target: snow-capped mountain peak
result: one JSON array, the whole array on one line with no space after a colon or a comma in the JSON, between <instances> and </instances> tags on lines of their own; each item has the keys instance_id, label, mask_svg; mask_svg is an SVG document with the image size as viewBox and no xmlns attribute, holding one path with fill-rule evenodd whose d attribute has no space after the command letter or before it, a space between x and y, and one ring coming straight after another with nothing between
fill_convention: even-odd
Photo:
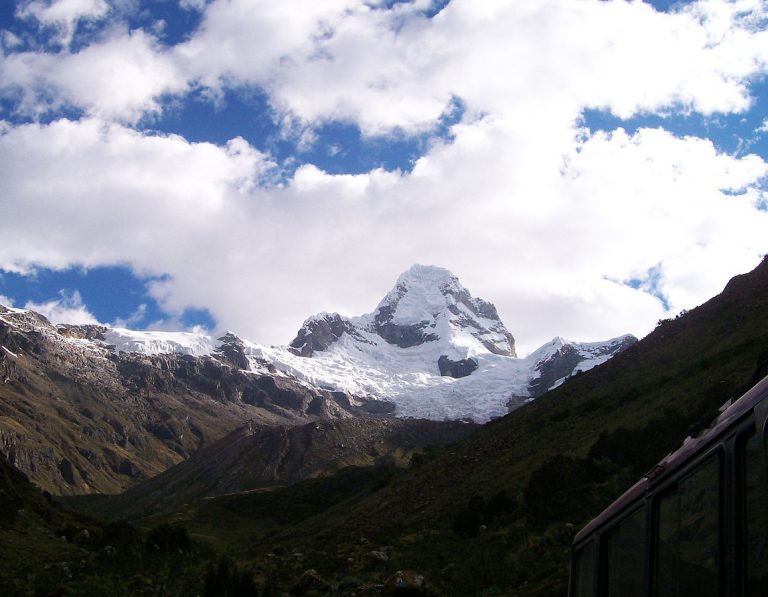
<instances>
[{"instance_id":1,"label":"snow-capped mountain peak","mask_svg":"<svg viewBox=\"0 0 768 597\"><path fill-rule=\"evenodd\" d=\"M292 379L311 388L344 392L360 398L394 402L398 415L437 419L470 417L482 421L504 413L564 382L569 376L600 364L636 341L629 335L604 342L577 343L558 336L525 358L515 357L514 340L491 303L472 296L449 270L416 264L402 275L372 313L354 317L324 312L307 318L290 346L261 346L228 332L219 337L187 332L136 331L104 326L51 326L43 317L29 311L0 308L0 320L17 327L55 336L56 340L84 350L153 354L174 353L193 358L209 358L245 372ZM15 352L4 344L0 350Z\"/></svg>"},{"instance_id":2,"label":"snow-capped mountain peak","mask_svg":"<svg viewBox=\"0 0 768 597\"><path fill-rule=\"evenodd\" d=\"M373 315L373 329L386 341L404 348L441 339L454 347L463 346L468 349L466 356L476 353L488 352L515 357L514 339L499 318L496 308L489 302L473 297L451 272L443 268L416 264L399 277L395 286L378 305Z\"/></svg>"},{"instance_id":3,"label":"snow-capped mountain peak","mask_svg":"<svg viewBox=\"0 0 768 597\"><path fill-rule=\"evenodd\" d=\"M374 312L376 316L380 316L383 311L388 313L388 317L391 322L398 325L410 325L433 319L440 313L446 310L448 306L456 303L456 296L467 292L454 275L446 269L433 266L427 266L416 264L399 276L394 288L385 296L377 306Z\"/></svg>"},{"instance_id":4,"label":"snow-capped mountain peak","mask_svg":"<svg viewBox=\"0 0 768 597\"><path fill-rule=\"evenodd\" d=\"M351 318L334 313L321 313L307 319L290 346L292 353L302 356L310 357L329 348L343 337L358 343L378 345L381 341L402 349L421 347L430 354L435 353L433 368L437 367L438 357L443 356L458 360L470 358L478 354L489 353L515 357L514 339L502 323L494 306L489 302L473 297L452 273L446 269L433 266L415 265L399 276L394 287L379 303L373 313Z\"/></svg>"}]
</instances>

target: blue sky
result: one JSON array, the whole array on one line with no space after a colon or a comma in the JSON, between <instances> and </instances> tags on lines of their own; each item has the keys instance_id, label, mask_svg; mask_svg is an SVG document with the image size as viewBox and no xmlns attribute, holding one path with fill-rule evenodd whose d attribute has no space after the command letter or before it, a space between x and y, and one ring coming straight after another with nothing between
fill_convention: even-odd
<instances>
[{"instance_id":1,"label":"blue sky","mask_svg":"<svg viewBox=\"0 0 768 597\"><path fill-rule=\"evenodd\" d=\"M351 315L371 311L401 272L417 261L450 268L474 294L495 302L524 355L557 334L582 341L650 331L657 320L694 306L720 291L729 278L752 268L768 250L766 176L768 172L768 8L764 0L703 0L698 2L446 1L172 0L27 0L0 3L0 242L0 302L36 309L59 321L98 322L135 328L233 330L259 343L287 343L306 316L323 309Z\"/></svg>"}]
</instances>

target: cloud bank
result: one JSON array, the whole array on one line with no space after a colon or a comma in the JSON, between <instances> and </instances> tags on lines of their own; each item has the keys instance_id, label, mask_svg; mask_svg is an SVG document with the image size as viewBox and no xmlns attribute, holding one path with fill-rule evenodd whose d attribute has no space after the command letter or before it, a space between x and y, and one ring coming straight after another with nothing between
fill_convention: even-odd
<instances>
[{"instance_id":1,"label":"cloud bank","mask_svg":"<svg viewBox=\"0 0 768 597\"><path fill-rule=\"evenodd\" d=\"M200 24L184 41L168 46L150 30L131 30L116 21L79 49L7 48L0 57L0 89L15 112L0 128L1 269L23 272L39 267L128 265L140 276L164 276L150 284L151 295L172 315L189 307L209 309L222 326L260 342L287 342L306 316L321 309L353 314L370 311L403 269L416 262L447 266L476 295L492 300L525 353L557 334L585 341L650 330L657 319L695 305L719 291L730 276L752 268L768 250L767 163L761 156L724 154L707 138L676 135L662 128L589 132L582 119L585 108L601 109L623 118L650 113L730 114L748 111L756 102L749 85L768 71L767 3L756 0L705 0L664 14L639 1L451 2L433 17L429 1L382 5L352 1L288 3L273 1L217 0L207 5L185 2L187 8L202 11ZM410 171L373 170L356 175L332 175L309 163L292 170L241 137L221 146L152 131L150 124L194 93L216 101L225 91L262 89L287 135L334 121L354 123L367 136L424 134L459 100L465 111L446 137L436 137ZM70 42L80 19L104 17L102 2L27 4L24 17L59 23ZM56 116L64 107L81 112L78 118Z\"/></svg>"}]
</instances>

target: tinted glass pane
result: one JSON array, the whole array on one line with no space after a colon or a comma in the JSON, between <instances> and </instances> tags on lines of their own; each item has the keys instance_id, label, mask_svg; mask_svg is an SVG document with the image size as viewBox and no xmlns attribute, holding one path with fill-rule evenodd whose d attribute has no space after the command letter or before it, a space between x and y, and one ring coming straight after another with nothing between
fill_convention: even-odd
<instances>
[{"instance_id":1,"label":"tinted glass pane","mask_svg":"<svg viewBox=\"0 0 768 597\"><path fill-rule=\"evenodd\" d=\"M660 500L658 512L658 531L656 547L656 570L654 587L656 595L683 597L716 596L720 594L720 468L719 457L714 457L691 474L681 480L675 489L664 495Z\"/></svg>"},{"instance_id":2,"label":"tinted glass pane","mask_svg":"<svg viewBox=\"0 0 768 597\"><path fill-rule=\"evenodd\" d=\"M645 538L645 509L639 509L623 520L606 535L605 563L606 585L606 592L609 597L634 597L643 593Z\"/></svg>"},{"instance_id":3,"label":"tinted glass pane","mask_svg":"<svg viewBox=\"0 0 768 597\"><path fill-rule=\"evenodd\" d=\"M766 479L765 456L765 444L763 438L758 435L752 435L747 442L745 447L746 545L746 594L750 597L761 597L768 594L768 483Z\"/></svg>"},{"instance_id":4,"label":"tinted glass pane","mask_svg":"<svg viewBox=\"0 0 768 597\"><path fill-rule=\"evenodd\" d=\"M577 551L574 560L575 571L574 578L574 590L572 593L573 597L592 597L595 593L594 573L595 567L595 542L593 541Z\"/></svg>"}]
</instances>

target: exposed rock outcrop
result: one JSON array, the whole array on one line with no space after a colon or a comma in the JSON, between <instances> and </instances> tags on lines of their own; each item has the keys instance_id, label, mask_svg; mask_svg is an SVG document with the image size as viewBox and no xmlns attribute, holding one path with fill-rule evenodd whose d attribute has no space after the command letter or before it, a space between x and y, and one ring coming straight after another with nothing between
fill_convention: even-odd
<instances>
[{"instance_id":1,"label":"exposed rock outcrop","mask_svg":"<svg viewBox=\"0 0 768 597\"><path fill-rule=\"evenodd\" d=\"M310 318L305 322L295 338L289 345L289 350L295 354L305 357L311 357L315 351L322 351L327 349L345 333L350 334L359 340L363 340L355 326L350 320L336 313L330 314L321 314Z\"/></svg>"},{"instance_id":2,"label":"exposed rock outcrop","mask_svg":"<svg viewBox=\"0 0 768 597\"><path fill-rule=\"evenodd\" d=\"M478 366L478 361L473 358L463 359L456 361L452 360L446 355L441 355L438 361L438 365L441 376L447 376L455 378L461 378L470 375Z\"/></svg>"},{"instance_id":3,"label":"exposed rock outcrop","mask_svg":"<svg viewBox=\"0 0 768 597\"><path fill-rule=\"evenodd\" d=\"M307 319L290 345L290 350L299 356L311 357L315 352L326 350L346 333L359 341L368 342L366 335L374 335L388 343L404 349L439 341L451 344L452 336L458 333L472 336L483 349L495 354L515 356L514 339L499 318L496 308L491 303L473 297L447 269L430 266L415 265L399 277L394 288L381 301L372 314L349 318L336 314L322 313Z\"/></svg>"},{"instance_id":4,"label":"exposed rock outcrop","mask_svg":"<svg viewBox=\"0 0 768 597\"><path fill-rule=\"evenodd\" d=\"M374 313L373 329L388 342L404 348L440 339L439 329L441 319L448 323L449 328L471 335L490 353L515 357L514 339L501 321L494 305L482 299L474 298L448 270L432 266L414 265L399 277L395 286L380 303Z\"/></svg>"}]
</instances>

